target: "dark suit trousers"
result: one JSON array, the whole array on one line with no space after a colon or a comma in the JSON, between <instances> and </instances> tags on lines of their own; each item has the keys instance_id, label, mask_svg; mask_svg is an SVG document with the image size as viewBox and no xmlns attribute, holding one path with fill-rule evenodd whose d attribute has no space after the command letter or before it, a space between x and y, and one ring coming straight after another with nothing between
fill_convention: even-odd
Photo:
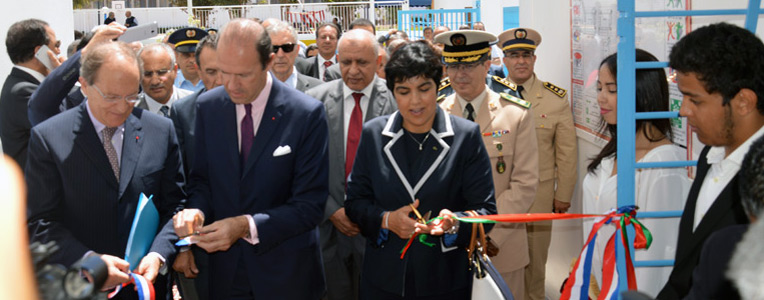
<instances>
[{"instance_id":1,"label":"dark suit trousers","mask_svg":"<svg viewBox=\"0 0 764 300\"><path fill-rule=\"evenodd\" d=\"M365 239L360 234L353 237L348 237L335 228L330 220L325 220L319 227L322 245L322 255L327 286L327 294L321 299L328 300L358 299L359 295L359 285L361 269L365 247Z\"/></svg>"}]
</instances>

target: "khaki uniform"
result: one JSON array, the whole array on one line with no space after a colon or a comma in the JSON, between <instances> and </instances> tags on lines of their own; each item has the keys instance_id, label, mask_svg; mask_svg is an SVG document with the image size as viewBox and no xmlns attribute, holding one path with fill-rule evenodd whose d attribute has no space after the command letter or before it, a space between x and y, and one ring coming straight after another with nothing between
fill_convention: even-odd
<instances>
[{"instance_id":1,"label":"khaki uniform","mask_svg":"<svg viewBox=\"0 0 764 300\"><path fill-rule=\"evenodd\" d=\"M477 111L477 122L483 135L483 141L491 160L498 214L519 213L527 213L531 207L538 182L538 153L533 121L529 103L511 96L503 97L491 90L487 90L483 101ZM524 268L529 262L528 249L525 224L497 224L488 235L500 249L498 256L492 258L492 262L502 275L515 296L519 300L523 294L524 280L523 281ZM440 105L448 113L461 117L464 111L456 98L456 93L444 98ZM497 169L501 158L506 166L501 174ZM499 136L490 134L498 131L503 133Z\"/></svg>"},{"instance_id":2,"label":"khaki uniform","mask_svg":"<svg viewBox=\"0 0 764 300\"><path fill-rule=\"evenodd\" d=\"M539 172L539 180L538 189L530 213L551 213L553 209L553 200L564 202L570 202L576 182L576 167L577 155L576 134L566 91L550 83L539 80L535 75L523 84L522 95L526 101L531 102L538 142ZM551 237L552 221L527 223L530 264L526 267L525 278L526 299L545 299L545 269Z\"/></svg>"}]
</instances>

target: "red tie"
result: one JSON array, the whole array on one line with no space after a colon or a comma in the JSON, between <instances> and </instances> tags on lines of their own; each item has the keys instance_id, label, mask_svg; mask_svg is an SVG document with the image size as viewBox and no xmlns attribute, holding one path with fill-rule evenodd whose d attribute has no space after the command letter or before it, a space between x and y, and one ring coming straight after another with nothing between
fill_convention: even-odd
<instances>
[{"instance_id":1,"label":"red tie","mask_svg":"<svg viewBox=\"0 0 764 300\"><path fill-rule=\"evenodd\" d=\"M352 111L348 128L347 141L345 174L347 179L352 169L353 163L356 156L356 151L360 140L363 121L363 114L360 105L361 97L365 94L361 93L353 93L352 95L355 101L355 106Z\"/></svg>"},{"instance_id":2,"label":"red tie","mask_svg":"<svg viewBox=\"0 0 764 300\"><path fill-rule=\"evenodd\" d=\"M324 62L325 70L324 75L322 80L325 81L327 81L326 74L326 72L331 65L333 65L333 62L331 61L326 61Z\"/></svg>"},{"instance_id":3,"label":"red tie","mask_svg":"<svg viewBox=\"0 0 764 300\"><path fill-rule=\"evenodd\" d=\"M242 168L242 172L249 154L253 144L254 136L254 132L252 114L252 104L245 104L245 116L241 123L241 138L240 161Z\"/></svg>"}]
</instances>

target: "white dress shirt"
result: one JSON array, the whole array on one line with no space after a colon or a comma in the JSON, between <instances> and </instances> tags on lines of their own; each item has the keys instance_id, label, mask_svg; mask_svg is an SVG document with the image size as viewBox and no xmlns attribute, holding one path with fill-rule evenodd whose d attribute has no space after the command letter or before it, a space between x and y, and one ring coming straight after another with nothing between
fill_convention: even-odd
<instances>
[{"instance_id":1,"label":"white dress shirt","mask_svg":"<svg viewBox=\"0 0 764 300\"><path fill-rule=\"evenodd\" d=\"M659 211L682 210L692 183L685 168L652 168L650 169L637 169L635 173L635 205L639 206L639 211ZM617 175L611 176L614 166L614 157L604 158L593 173L587 173L582 183L583 197L583 214L602 214L613 208L617 208ZM640 220L645 226L653 232L653 243L649 250L639 249L635 252L635 260L661 260L674 258L677 243L679 218L652 218ZM672 267L652 267L648 268L636 268L635 273L639 289L654 298L661 289L671 273ZM592 273L602 287L602 270L603 252L608 240L615 231L614 225L605 225L599 230L593 255ZM686 160L686 150L678 146L672 144L657 147L648 152L639 162L652 162ZM583 219L583 239L585 243L596 219Z\"/></svg>"},{"instance_id":2,"label":"white dress shirt","mask_svg":"<svg viewBox=\"0 0 764 300\"><path fill-rule=\"evenodd\" d=\"M706 158L710 167L704 179L697 197L695 211L693 221L693 232L707 212L724 189L740 169L743 158L747 153L752 143L764 134L764 127L762 127L729 155L725 158L726 152L724 147L712 147L707 154Z\"/></svg>"},{"instance_id":3,"label":"white dress shirt","mask_svg":"<svg viewBox=\"0 0 764 300\"><path fill-rule=\"evenodd\" d=\"M168 106L168 116L169 114L169 109L175 101L180 99L193 93L193 91L183 89L173 86L173 91L169 100L164 104L160 103L152 98L147 94L144 93L144 96L148 109L150 112L162 115L160 111L162 106Z\"/></svg>"},{"instance_id":4,"label":"white dress shirt","mask_svg":"<svg viewBox=\"0 0 764 300\"><path fill-rule=\"evenodd\" d=\"M18 65L14 65L14 67L25 72L29 74L39 81L40 83L44 80L46 76L39 72L35 70L25 67Z\"/></svg>"},{"instance_id":5,"label":"white dress shirt","mask_svg":"<svg viewBox=\"0 0 764 300\"><path fill-rule=\"evenodd\" d=\"M462 109L463 114L462 118L463 116L466 120L466 105L471 102L474 112L474 121L477 122L478 118L478 113L487 93L488 88L487 84L485 88L475 99L471 99L471 101L466 100L457 93L455 97Z\"/></svg>"},{"instance_id":6,"label":"white dress shirt","mask_svg":"<svg viewBox=\"0 0 764 300\"><path fill-rule=\"evenodd\" d=\"M315 56L318 58L318 65L319 75L318 79L323 80L325 72L327 68L327 67L324 66L324 62L328 60L324 59L320 54ZM335 55L331 57L328 61L330 61L334 64L337 64L336 53Z\"/></svg>"},{"instance_id":7,"label":"white dress shirt","mask_svg":"<svg viewBox=\"0 0 764 300\"><path fill-rule=\"evenodd\" d=\"M343 82L343 93L344 97L343 102L343 119L344 145L343 149L347 149L347 141L350 119L352 115L352 112L355 107L355 101L351 93L359 92L365 94L361 98L360 102L362 113L362 123L364 123L366 119L367 112L370 100L370 96L376 79L376 74L374 80L361 91L356 91L352 90Z\"/></svg>"},{"instance_id":8,"label":"white dress shirt","mask_svg":"<svg viewBox=\"0 0 764 300\"><path fill-rule=\"evenodd\" d=\"M262 91L255 99L252 103L251 112L252 110L253 128L253 132L256 137L271 90L273 82L271 74L266 74L266 82ZM237 131L239 150L241 152L241 124L246 114L245 104L235 104L236 110ZM252 215L245 215L249 224L249 236L243 239L247 242L254 245L259 243L259 240L255 223Z\"/></svg>"}]
</instances>

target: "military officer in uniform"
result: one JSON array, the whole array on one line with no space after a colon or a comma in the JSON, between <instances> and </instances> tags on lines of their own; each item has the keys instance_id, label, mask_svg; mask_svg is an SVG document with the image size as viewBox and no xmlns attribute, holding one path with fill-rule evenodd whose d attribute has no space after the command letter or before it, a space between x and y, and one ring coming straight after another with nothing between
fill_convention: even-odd
<instances>
[{"instance_id":1,"label":"military officer in uniform","mask_svg":"<svg viewBox=\"0 0 764 300\"><path fill-rule=\"evenodd\" d=\"M576 135L570 107L566 95L566 90L551 83L540 80L533 71L536 59L535 50L541 43L541 36L537 31L527 28L516 28L502 32L499 36L499 46L505 53L503 61L508 71L508 80L517 86L524 99L532 104L533 114L538 142L539 170L538 190L530 211L532 213L567 212L576 182L576 164L577 156ZM552 221L527 223L530 264L526 267L525 278L525 299L545 299L545 267L551 236Z\"/></svg>"},{"instance_id":2,"label":"military officer in uniform","mask_svg":"<svg viewBox=\"0 0 764 300\"><path fill-rule=\"evenodd\" d=\"M435 43L444 43L444 49L442 58L454 92L441 101L440 105L446 112L472 120L478 123L483 136L483 141L491 159L498 214L517 213L527 213L531 207L538 182L538 160L536 136L530 103L506 93L497 93L486 86L485 77L490 65L491 44L497 40L496 36L488 32L469 30L461 30L442 33L435 37ZM529 261L525 224L497 224L490 233L490 238L499 249L498 255L493 257L492 261L512 291L515 298L520 299L524 293L524 269Z\"/></svg>"}]
</instances>

